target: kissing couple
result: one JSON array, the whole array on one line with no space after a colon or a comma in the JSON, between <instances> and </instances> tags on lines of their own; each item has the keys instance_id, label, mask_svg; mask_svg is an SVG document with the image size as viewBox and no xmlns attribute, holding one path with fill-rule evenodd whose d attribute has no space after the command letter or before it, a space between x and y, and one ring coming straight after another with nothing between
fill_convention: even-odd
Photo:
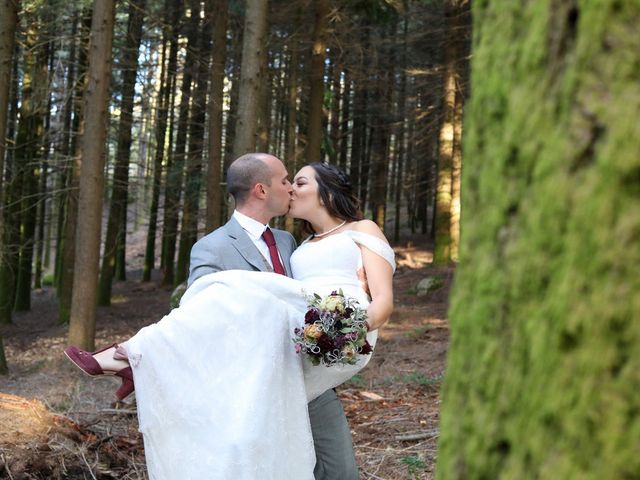
<instances>
[{"instance_id":1,"label":"kissing couple","mask_svg":"<svg viewBox=\"0 0 640 480\"><path fill-rule=\"evenodd\" d=\"M299 169L291 183L285 166L277 157L263 153L250 153L237 158L227 171L227 189L235 201L235 212L226 224L199 240L192 248L188 286L179 306L157 323L147 326L125 342L91 353L69 346L64 352L79 368L91 375L115 374L124 380L117 394L120 399L132 392L134 379L140 429L143 435L147 467L151 479L316 480L357 480L358 476L350 431L340 402L333 388L343 383L365 366L371 355L360 355L355 365L313 365L307 357L297 354L292 341L293 331L303 324L310 294L327 295L340 289L367 311L367 341L374 347L378 328L388 320L393 308L392 276L395 269L394 254L381 230L373 221L364 220L347 174L334 166L317 162ZM290 233L267 226L272 218L285 214L301 220L309 235L299 247Z\"/></svg>"}]
</instances>

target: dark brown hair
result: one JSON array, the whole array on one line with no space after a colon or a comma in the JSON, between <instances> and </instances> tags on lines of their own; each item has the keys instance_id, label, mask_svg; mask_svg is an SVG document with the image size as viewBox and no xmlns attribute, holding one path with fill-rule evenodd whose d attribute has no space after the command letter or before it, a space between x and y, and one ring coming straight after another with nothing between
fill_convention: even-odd
<instances>
[{"instance_id":1,"label":"dark brown hair","mask_svg":"<svg viewBox=\"0 0 640 480\"><path fill-rule=\"evenodd\" d=\"M316 162L309 165L314 171L316 180L318 184L318 193L321 200L330 215L339 219L349 221L357 221L363 219L363 215L360 209L360 202L354 194L350 180L347 174L342 170L334 165ZM309 233L315 233L312 228L309 222L303 220L303 228Z\"/></svg>"}]
</instances>

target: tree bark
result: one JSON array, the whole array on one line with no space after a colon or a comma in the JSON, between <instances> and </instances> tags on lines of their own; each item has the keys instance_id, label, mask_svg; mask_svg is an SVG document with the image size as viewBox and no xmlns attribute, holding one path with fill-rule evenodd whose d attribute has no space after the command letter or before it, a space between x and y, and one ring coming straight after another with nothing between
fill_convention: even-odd
<instances>
[{"instance_id":1,"label":"tree bark","mask_svg":"<svg viewBox=\"0 0 640 480\"><path fill-rule=\"evenodd\" d=\"M88 8L83 11L82 18L82 31L78 59L78 78L84 78L84 82L77 82L71 86L73 94L73 106L74 112L72 126L72 135L69 150L73 155L69 169L69 177L63 241L62 263L60 267L60 278L58 284L59 310L59 323L68 323L70 320L74 279L74 271L76 248L76 233L78 221L78 200L80 184L80 174L82 162L82 156L80 138L82 126L84 122L84 101L83 96L88 80L87 70L88 66L88 55L92 17L92 12Z\"/></svg>"},{"instance_id":2,"label":"tree bark","mask_svg":"<svg viewBox=\"0 0 640 480\"><path fill-rule=\"evenodd\" d=\"M45 27L38 17L34 15L26 32L26 39L20 115L16 140L15 161L17 166L16 173L22 176L22 188L13 192L21 196L12 199L20 203L20 227L19 258L15 292L14 310L25 311L30 310L31 287L37 215L37 205L38 177L42 160L44 132L44 118L46 114L48 77L47 66L48 55L45 31Z\"/></svg>"},{"instance_id":3,"label":"tree bark","mask_svg":"<svg viewBox=\"0 0 640 480\"><path fill-rule=\"evenodd\" d=\"M168 113L173 110L170 106L173 89L175 84L178 46L178 23L181 11L180 1L167 0L165 7L165 17L168 26L163 35L163 39L161 83L158 102L157 123L155 130L156 140L156 147L153 172L153 180L149 221L143 271L143 282L151 281L151 273L155 265L155 248L157 229L157 223L163 162L166 150L165 144L166 142L171 150L171 134L167 143L166 141ZM170 43L168 61L165 58L167 29Z\"/></svg>"},{"instance_id":4,"label":"tree bark","mask_svg":"<svg viewBox=\"0 0 640 480\"><path fill-rule=\"evenodd\" d=\"M0 17L0 252L4 252L3 238L4 208L4 163L6 144L7 119L9 107L10 82L13 63L13 56L15 40L15 35L18 19L19 2L15 0L3 0L0 4L0 8L3 13ZM7 374L7 366L2 339L0 334L0 374ZM0 259L0 282L2 282L2 277L6 273L2 273L4 260L2 255ZM4 323L7 319L7 312L0 313L0 323ZM4 309L0 305L0 311ZM9 322L10 320L10 309L9 311Z\"/></svg>"},{"instance_id":5,"label":"tree bark","mask_svg":"<svg viewBox=\"0 0 640 480\"><path fill-rule=\"evenodd\" d=\"M209 55L202 52L209 52L211 48L210 27L205 24L202 29L196 24L198 42L194 47L195 65L194 63L195 83L191 113L188 148L186 163L184 195L178 251L175 273L173 281L175 287L187 279L189 268L190 251L197 238L198 207L202 173L202 158L204 143L206 108L206 98L208 83ZM192 12L200 8L200 0L192 0Z\"/></svg>"},{"instance_id":6,"label":"tree bark","mask_svg":"<svg viewBox=\"0 0 640 480\"><path fill-rule=\"evenodd\" d=\"M63 265L62 261L65 241L64 231L68 200L68 190L73 164L73 160L70 154L71 150L71 140L76 137L72 132L72 115L74 110L76 93L77 89L75 85L76 77L76 63L80 58L77 54L77 36L80 11L75 9L73 16L70 35L69 62L66 72L65 85L63 90L65 98L63 120L63 132L60 139L56 144L56 155L62 162L57 184L59 193L56 197L57 223L56 228L56 244L54 272L54 277L58 295L59 297ZM65 320L68 321L68 313Z\"/></svg>"},{"instance_id":7,"label":"tree bark","mask_svg":"<svg viewBox=\"0 0 640 480\"><path fill-rule=\"evenodd\" d=\"M351 111L351 99L352 95L351 86L352 85L351 76L348 71L344 70L343 75L344 89L342 93L342 99L341 112L342 118L340 124L340 131L339 135L340 141L340 146L338 160L338 164L340 168L346 171L347 170L349 146Z\"/></svg>"},{"instance_id":8,"label":"tree bark","mask_svg":"<svg viewBox=\"0 0 640 480\"><path fill-rule=\"evenodd\" d=\"M94 347L96 310L96 301L98 282L104 178L106 128L108 112L108 97L111 75L113 32L115 12L114 0L96 0L93 7L87 90L85 94L84 109L85 115L81 143L82 168L81 166L78 212L78 224L76 242L75 267L69 333L69 343L91 351Z\"/></svg>"},{"instance_id":9,"label":"tree bark","mask_svg":"<svg viewBox=\"0 0 640 480\"><path fill-rule=\"evenodd\" d=\"M260 67L264 64L267 52L266 38L268 27L268 0L246 0L244 33L237 117L233 147L233 159L237 158L243 154L253 151L256 144L257 112L260 102L259 93L262 80Z\"/></svg>"},{"instance_id":10,"label":"tree bark","mask_svg":"<svg viewBox=\"0 0 640 480\"><path fill-rule=\"evenodd\" d=\"M0 9L3 13L0 17L0 209L4 207L3 196L4 158L5 160L6 142L5 136L7 128L7 118L9 107L9 94L10 90L16 27L18 22L18 12L20 5L19 0L3 0L0 3ZM2 240L2 211L0 210L0 243Z\"/></svg>"},{"instance_id":11,"label":"tree bark","mask_svg":"<svg viewBox=\"0 0 640 480\"><path fill-rule=\"evenodd\" d=\"M181 96L179 108L179 116L174 151L169 166L166 184L163 238L163 285L173 285L175 273L175 259L180 207L180 200L183 183L185 160L187 148L187 140L189 125L190 107L192 92L192 86L195 74L198 39L199 16L191 16L187 28L187 52L185 60L181 89Z\"/></svg>"},{"instance_id":12,"label":"tree bark","mask_svg":"<svg viewBox=\"0 0 640 480\"><path fill-rule=\"evenodd\" d=\"M288 73L286 87L286 115L284 165L291 176L297 169L298 145L298 137L297 133L298 119L298 86L299 64L299 43L296 34L290 34L288 41L288 49L290 53ZM293 232L295 227L293 218L287 216L285 220L285 227L289 232ZM299 11L296 11L296 17L299 18Z\"/></svg>"},{"instance_id":13,"label":"tree bark","mask_svg":"<svg viewBox=\"0 0 640 480\"><path fill-rule=\"evenodd\" d=\"M323 108L324 98L324 79L326 52L326 40L329 21L330 5L328 0L318 0L314 1L315 9L315 19L309 76L310 93L307 126L307 139L306 158L309 163L322 161L321 149L324 132L323 124L324 116Z\"/></svg>"},{"instance_id":14,"label":"tree bark","mask_svg":"<svg viewBox=\"0 0 640 480\"><path fill-rule=\"evenodd\" d=\"M226 58L226 44L229 2L225 0L207 0L206 5L210 24L212 29L211 34L213 39L209 102L208 107L209 130L208 135L208 151L206 219L205 224L207 233L222 225L222 211L223 189L222 184L223 154L222 147L224 82Z\"/></svg>"},{"instance_id":15,"label":"tree bark","mask_svg":"<svg viewBox=\"0 0 640 480\"><path fill-rule=\"evenodd\" d=\"M330 162L337 165L339 161L339 156L341 139L340 122L340 117L342 94L342 65L338 61L337 54L334 52L332 56L331 83L331 95L330 118L329 124L330 128L329 137L331 141L327 141L327 152Z\"/></svg>"},{"instance_id":16,"label":"tree bark","mask_svg":"<svg viewBox=\"0 0 640 480\"><path fill-rule=\"evenodd\" d=\"M407 94L407 75L406 71L408 66L407 54L407 50L409 23L409 15L406 11L402 20L402 29L403 41L400 47L402 62L401 64L400 83L397 102L398 108L398 124L396 134L397 155L396 156L396 168L394 196L394 207L395 211L393 240L397 243L400 239L401 211L401 205L403 196L405 169L406 136Z\"/></svg>"},{"instance_id":17,"label":"tree bark","mask_svg":"<svg viewBox=\"0 0 640 480\"><path fill-rule=\"evenodd\" d=\"M452 17L457 14L457 10L453 4L456 0L448 0L445 6L445 15L447 19L449 33L445 42L445 67L443 85L439 141L435 214L435 237L434 264L448 264L451 260L451 218L453 155L454 137L454 117L456 102L456 92L457 88L456 81L456 50L452 31L453 22Z\"/></svg>"},{"instance_id":18,"label":"tree bark","mask_svg":"<svg viewBox=\"0 0 640 480\"><path fill-rule=\"evenodd\" d=\"M122 95L118 133L117 155L115 164L111 198L99 283L98 304L104 306L110 305L113 279L115 272L116 257L120 241L126 232L127 210L127 199L129 184L129 168L131 151L134 99L139 55L145 12L146 0L132 0L129 4L126 44L123 49L121 62L122 68Z\"/></svg>"},{"instance_id":19,"label":"tree bark","mask_svg":"<svg viewBox=\"0 0 640 480\"><path fill-rule=\"evenodd\" d=\"M450 310L451 340L444 387L437 471L438 479L579 479L587 480L635 478L640 470L637 433L640 429L639 323L640 255L638 236L640 229L640 138L637 117L640 107L640 36L634 34L640 19L639 7L613 0L600 2L554 1L514 9L511 1L473 3L474 41L472 96L466 106L460 256Z\"/></svg>"}]
</instances>

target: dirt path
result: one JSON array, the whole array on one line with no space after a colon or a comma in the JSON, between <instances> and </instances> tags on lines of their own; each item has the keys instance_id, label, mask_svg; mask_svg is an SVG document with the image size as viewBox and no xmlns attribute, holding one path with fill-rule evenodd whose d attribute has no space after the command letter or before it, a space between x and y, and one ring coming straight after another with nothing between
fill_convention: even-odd
<instances>
[{"instance_id":1,"label":"dirt path","mask_svg":"<svg viewBox=\"0 0 640 480\"><path fill-rule=\"evenodd\" d=\"M82 375L63 358L62 351L66 341L66 328L57 325L57 308L54 290L47 288L34 293L32 311L15 315L14 325L1 327L11 374L0 378L0 478L14 479L92 478L146 479L141 436L137 431L134 399L115 404L113 395L116 379L94 379ZM396 248L399 267L394 280L397 307L391 320L381 332L375 354L368 367L338 390L352 429L362 479L433 479L438 434L439 390L444 371L448 336L446 316L447 299L453 270L431 268L429 252L414 248L410 244ZM98 309L96 345L123 340L143 326L157 320L168 311L169 291L158 287L156 283L142 284L137 281L138 274L131 270L128 281L115 284L112 307ZM442 278L442 286L422 297L415 294L415 285L424 277Z\"/></svg>"}]
</instances>

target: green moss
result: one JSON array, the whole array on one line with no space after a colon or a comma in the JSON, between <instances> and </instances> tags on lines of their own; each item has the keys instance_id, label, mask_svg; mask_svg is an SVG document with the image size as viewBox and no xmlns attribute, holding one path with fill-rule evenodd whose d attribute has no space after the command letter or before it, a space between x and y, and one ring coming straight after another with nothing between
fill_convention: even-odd
<instances>
[{"instance_id":1,"label":"green moss","mask_svg":"<svg viewBox=\"0 0 640 480\"><path fill-rule=\"evenodd\" d=\"M635 29L640 21L640 5L636 2L514 2L504 1L473 3L474 33L471 100L466 104L460 261L451 298L451 341L444 391L437 473L440 479L569 479L638 478L640 467L640 315L640 171L640 39Z\"/></svg>"},{"instance_id":2,"label":"green moss","mask_svg":"<svg viewBox=\"0 0 640 480\"><path fill-rule=\"evenodd\" d=\"M170 297L170 308L178 308L181 299L187 289L187 283L186 281L179 284L173 291Z\"/></svg>"}]
</instances>

